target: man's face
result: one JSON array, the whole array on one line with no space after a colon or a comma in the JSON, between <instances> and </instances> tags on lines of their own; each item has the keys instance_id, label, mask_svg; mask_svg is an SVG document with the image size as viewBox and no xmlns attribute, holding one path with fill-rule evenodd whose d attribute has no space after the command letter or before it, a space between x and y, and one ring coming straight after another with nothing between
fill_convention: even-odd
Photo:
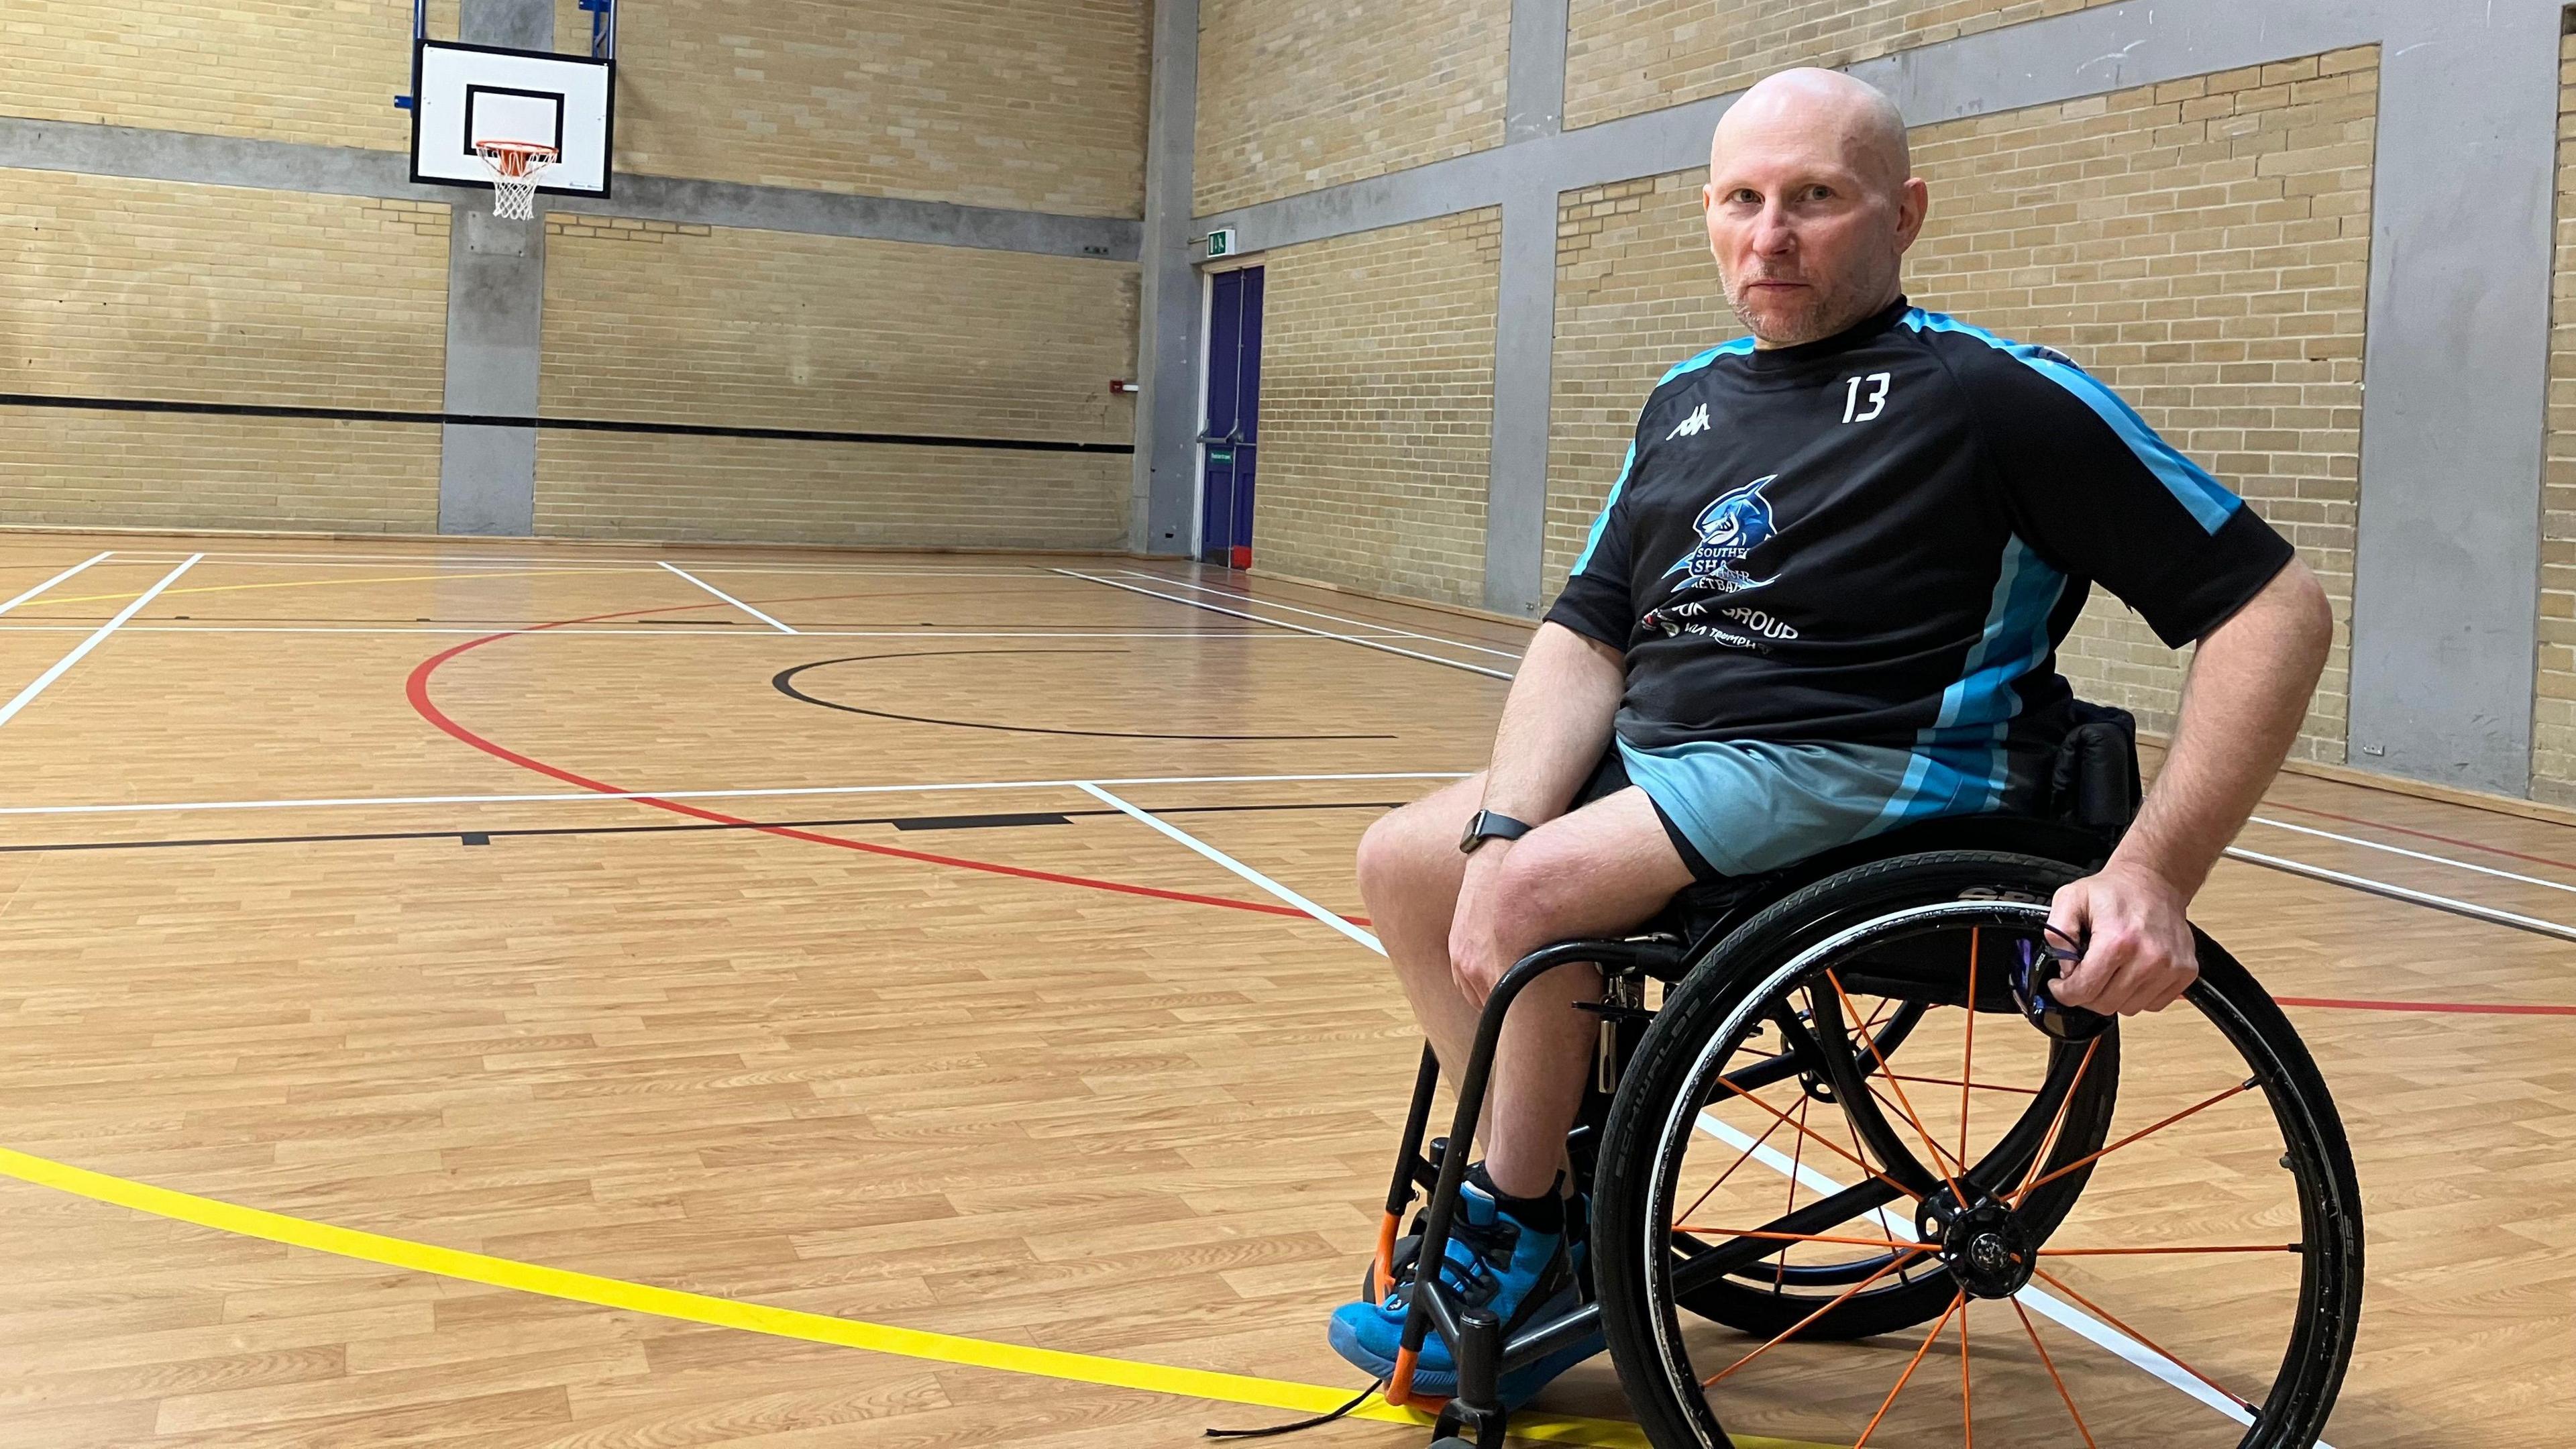
<instances>
[{"instance_id":1,"label":"man's face","mask_svg":"<svg viewBox=\"0 0 2576 1449\"><path fill-rule=\"evenodd\" d=\"M1703 195L1711 247L1729 303L1760 342L1783 347L1831 336L1897 296L1902 254L1918 233L1924 213L1924 185L1887 157L1879 161L1832 116L1792 108L1720 129L1713 148L1711 176Z\"/></svg>"}]
</instances>

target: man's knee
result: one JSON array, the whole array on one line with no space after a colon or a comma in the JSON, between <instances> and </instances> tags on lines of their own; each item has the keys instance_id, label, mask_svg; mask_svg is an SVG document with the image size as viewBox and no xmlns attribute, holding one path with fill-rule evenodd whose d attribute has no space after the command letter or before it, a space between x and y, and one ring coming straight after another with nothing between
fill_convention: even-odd
<instances>
[{"instance_id":1,"label":"man's knee","mask_svg":"<svg viewBox=\"0 0 2576 1449\"><path fill-rule=\"evenodd\" d=\"M1355 867L1363 897L1374 902L1408 897L1423 887L1434 874L1432 867L1438 863L1433 853L1435 831L1427 828L1421 817L1426 801L1388 813L1372 823L1361 838Z\"/></svg>"}]
</instances>

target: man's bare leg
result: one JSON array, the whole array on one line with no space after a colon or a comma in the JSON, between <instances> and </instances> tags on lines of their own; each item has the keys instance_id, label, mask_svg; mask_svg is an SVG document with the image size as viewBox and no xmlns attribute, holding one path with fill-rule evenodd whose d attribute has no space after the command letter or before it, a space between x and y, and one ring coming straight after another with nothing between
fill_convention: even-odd
<instances>
[{"instance_id":1,"label":"man's bare leg","mask_svg":"<svg viewBox=\"0 0 2576 1449\"><path fill-rule=\"evenodd\" d=\"M1456 849L1457 838L1484 794L1481 774L1443 789L1378 821L1363 840L1359 862L1361 893L1417 1018L1452 1075L1466 1064L1482 1002L1459 985L1460 954L1482 961L1495 974L1529 952L1560 939L1626 930L1645 920L1693 879L1641 790L1630 787L1541 825L1510 847L1495 905L1478 920L1456 919L1466 860ZM1536 1197L1547 1193L1564 1161L1563 1142L1579 1106L1597 1035L1597 1021L1573 1005L1599 995L1597 972L1567 967L1535 983L1517 999L1498 1048L1488 1098L1485 1167L1496 1187L1511 1197Z\"/></svg>"}]
</instances>

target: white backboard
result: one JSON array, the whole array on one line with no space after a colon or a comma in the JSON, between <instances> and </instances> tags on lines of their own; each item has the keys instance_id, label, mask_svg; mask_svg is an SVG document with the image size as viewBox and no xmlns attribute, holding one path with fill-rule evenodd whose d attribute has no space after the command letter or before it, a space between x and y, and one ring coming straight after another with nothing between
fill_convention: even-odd
<instances>
[{"instance_id":1,"label":"white backboard","mask_svg":"<svg viewBox=\"0 0 2576 1449\"><path fill-rule=\"evenodd\" d=\"M540 192L601 196L610 194L614 63L590 58L424 40L416 46L412 180L443 184L490 185L491 173L472 147L480 140L532 141L558 147L558 161L538 177Z\"/></svg>"}]
</instances>

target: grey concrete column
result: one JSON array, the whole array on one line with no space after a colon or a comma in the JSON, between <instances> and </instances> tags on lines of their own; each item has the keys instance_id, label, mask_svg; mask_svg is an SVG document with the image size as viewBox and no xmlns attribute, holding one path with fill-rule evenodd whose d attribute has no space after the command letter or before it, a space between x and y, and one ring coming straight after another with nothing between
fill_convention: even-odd
<instances>
[{"instance_id":1,"label":"grey concrete column","mask_svg":"<svg viewBox=\"0 0 2576 1449\"><path fill-rule=\"evenodd\" d=\"M544 210L525 223L500 220L491 214L489 196L470 192L452 208L445 365L445 410L451 414L532 420L526 425L451 422L443 425L438 531L451 534L526 535L533 532L541 320L544 289ZM539 51L553 47L553 0L462 0L460 40Z\"/></svg>"},{"instance_id":2,"label":"grey concrete column","mask_svg":"<svg viewBox=\"0 0 2576 1449\"><path fill-rule=\"evenodd\" d=\"M1501 199L1502 228L1486 526L1484 605L1496 611L1530 618L1541 606L1554 319L1557 190L1541 171L1507 172ZM1552 136L1562 130L1568 0L1514 0L1509 55L1506 146Z\"/></svg>"},{"instance_id":3,"label":"grey concrete column","mask_svg":"<svg viewBox=\"0 0 2576 1449\"><path fill-rule=\"evenodd\" d=\"M1486 529L1484 606L1497 612L1534 618L1541 604L1551 399L1558 194L1543 178L1521 178L1502 198L1502 225Z\"/></svg>"},{"instance_id":4,"label":"grey concrete column","mask_svg":"<svg viewBox=\"0 0 2576 1449\"><path fill-rule=\"evenodd\" d=\"M2529 784L2557 126L2559 5L2521 0L2420 0L2386 9L2376 150L2348 738L2352 763L2431 781L2521 795Z\"/></svg>"},{"instance_id":5,"label":"grey concrete column","mask_svg":"<svg viewBox=\"0 0 2576 1449\"><path fill-rule=\"evenodd\" d=\"M1200 419L1202 282L1194 262L1192 239L1198 28L1198 0L1160 0L1155 6L1144 224L1140 246L1141 275L1138 362L1141 386L1130 513L1130 548L1149 555L1188 555L1196 550L1197 434Z\"/></svg>"},{"instance_id":6,"label":"grey concrete column","mask_svg":"<svg viewBox=\"0 0 2576 1449\"><path fill-rule=\"evenodd\" d=\"M1561 130L1566 68L1569 0L1513 0L1510 41L1506 119L1506 145L1554 134Z\"/></svg>"}]
</instances>

